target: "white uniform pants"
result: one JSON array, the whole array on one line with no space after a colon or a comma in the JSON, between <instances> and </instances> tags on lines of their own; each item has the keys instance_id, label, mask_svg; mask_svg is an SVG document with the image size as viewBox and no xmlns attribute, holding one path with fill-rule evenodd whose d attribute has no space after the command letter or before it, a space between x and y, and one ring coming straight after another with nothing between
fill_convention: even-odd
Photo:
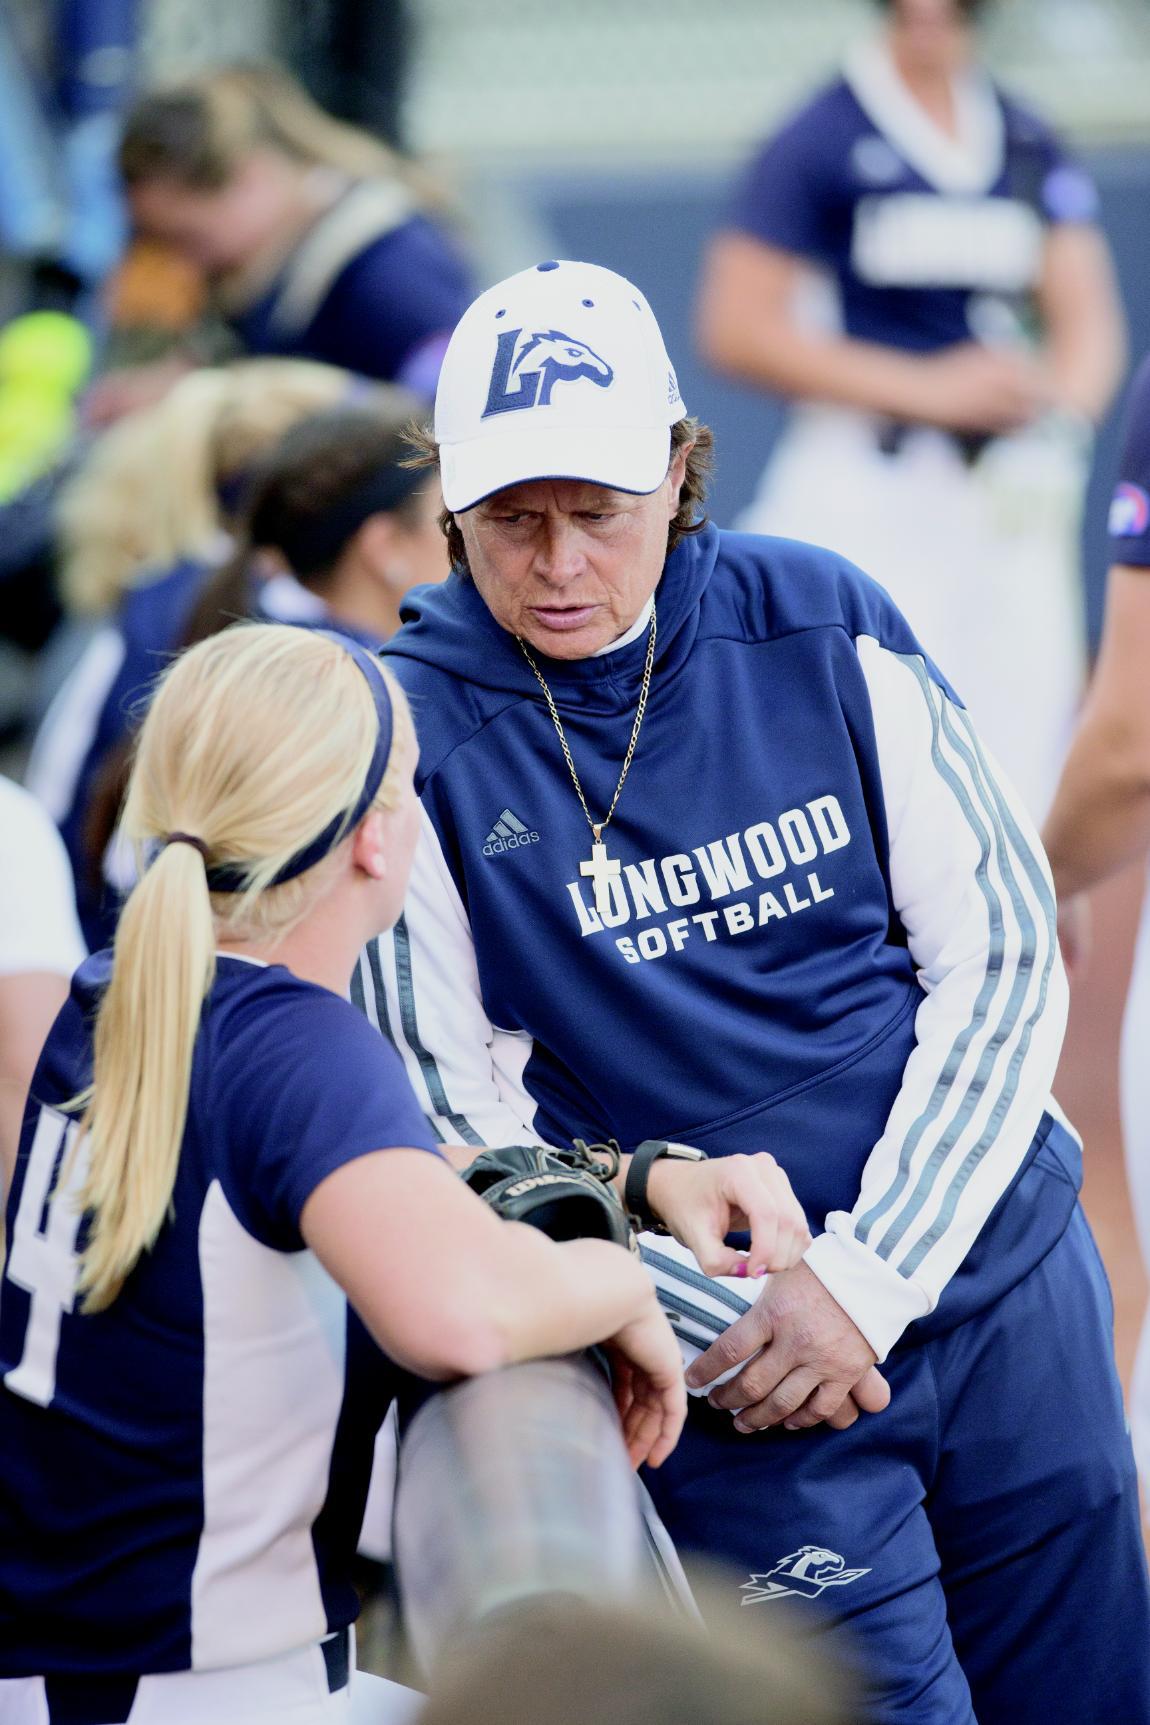
<instances>
[{"instance_id":1,"label":"white uniform pants","mask_svg":"<svg viewBox=\"0 0 1150 1725\"><path fill-rule=\"evenodd\" d=\"M797 409L766 470L757 498L736 524L742 530L795 538L829 547L850 558L886 588L931 656L966 703L980 733L1038 821L1052 799L1082 688L1086 652L1077 542L1087 457L1080 440L1053 424L994 441L968 466L953 438L927 428L908 428L894 454L881 451L875 422L861 412L810 406Z\"/></svg>"}]
</instances>

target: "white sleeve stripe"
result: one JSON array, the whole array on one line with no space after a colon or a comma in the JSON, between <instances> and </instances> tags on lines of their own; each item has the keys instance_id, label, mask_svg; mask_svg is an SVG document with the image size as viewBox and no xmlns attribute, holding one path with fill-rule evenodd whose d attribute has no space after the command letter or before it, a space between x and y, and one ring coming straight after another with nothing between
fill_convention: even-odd
<instances>
[{"instance_id":1,"label":"white sleeve stripe","mask_svg":"<svg viewBox=\"0 0 1150 1725\"><path fill-rule=\"evenodd\" d=\"M360 953L351 977L349 996L351 1002L367 1019L378 1031L380 1029L374 999L365 982L364 974L367 963L366 949Z\"/></svg>"},{"instance_id":2,"label":"white sleeve stripe","mask_svg":"<svg viewBox=\"0 0 1150 1725\"><path fill-rule=\"evenodd\" d=\"M365 955L372 983L373 1015L378 1028L394 1045L396 1040L392 1031L379 942L371 942L368 947Z\"/></svg>"},{"instance_id":3,"label":"white sleeve stripe","mask_svg":"<svg viewBox=\"0 0 1150 1725\"><path fill-rule=\"evenodd\" d=\"M352 976L350 994L351 1002L363 1014L376 1030L394 1044L394 1038L391 1033L378 941L374 941L361 952ZM425 1111L425 1118L430 1131L437 1142L444 1142L443 1136L433 1116Z\"/></svg>"},{"instance_id":4,"label":"white sleeve stripe","mask_svg":"<svg viewBox=\"0 0 1150 1725\"><path fill-rule=\"evenodd\" d=\"M1036 938L1020 962L1019 977L1012 995L1018 998L1018 1016L1011 1030L1014 1040L1000 1089L993 1103L985 1129L954 1174L935 1221L896 1266L903 1275L912 1276L952 1222L963 1191L982 1159L999 1137L1018 1092L1020 1078L1036 1024L1044 1014L1056 951L1055 911L1053 897L1034 852L1016 826L964 716L964 728L976 751L981 772L980 779L989 792L996 831L1001 835L1005 826L1011 845L1039 902L1040 920L1033 925ZM1029 1015L1021 1021L1022 1004L1032 988L1036 972L1039 980ZM973 759L957 737L953 738L956 749L970 761L972 774L976 771ZM1046 951L1038 971L1038 957L1044 938Z\"/></svg>"},{"instance_id":5,"label":"white sleeve stripe","mask_svg":"<svg viewBox=\"0 0 1150 1725\"><path fill-rule=\"evenodd\" d=\"M978 841L980 852L976 875L977 885L987 905L990 928L990 939L986 971L969 1020L956 1037L944 1061L926 1106L905 1136L894 1178L886 1193L856 1222L855 1235L864 1242L883 1216L897 1204L910 1181L914 1156L927 1129L935 1122L952 1090L967 1049L984 1025L1002 972L1004 953L1004 922L1001 900L993 886L987 865L990 853L990 835L975 814L952 768L942 761L939 746L939 719L928 689L919 678L924 699L930 713L932 732L932 758L939 775L955 795ZM918 678L920 665L910 659L903 660ZM932 1174L935 1165L929 1162L923 1173ZM974 1105L968 1089L962 1099Z\"/></svg>"},{"instance_id":6,"label":"white sleeve stripe","mask_svg":"<svg viewBox=\"0 0 1150 1725\"><path fill-rule=\"evenodd\" d=\"M933 1223L909 1243L893 1267L908 1278L951 1226L966 1184L1001 1130L1018 1086L1019 1073L1035 1024L1044 1007L1054 952L1049 892L1035 855L1009 816L1003 824L1004 803L981 755L978 762L955 730L949 701L928 677L920 659L899 655L913 672L931 716L933 763L954 795L980 847L977 883L990 915L990 945L986 973L970 1019L953 1044L927 1106L907 1135L892 1186L855 1227L861 1240L905 1193L916 1160L922 1164L915 1189L874 1250L890 1260L916 1218L942 1194ZM992 859L1013 911L1010 933L1020 941L1013 979L1005 1004L991 1022L990 1008L1002 977L1006 944L1002 896L991 880ZM957 1090L955 1082L969 1050L978 1062L946 1126L933 1133L933 1147L924 1163L914 1154L941 1112L943 1099ZM1035 979L1035 962L1044 938L1047 947L1033 1010L1025 1021L1022 1016ZM1013 850L1037 899L1041 923L1020 887L1012 859ZM973 1146L977 1115L986 1121ZM991 1087L998 1068L998 1089Z\"/></svg>"},{"instance_id":7,"label":"white sleeve stripe","mask_svg":"<svg viewBox=\"0 0 1150 1725\"><path fill-rule=\"evenodd\" d=\"M416 1009L411 959L411 944L405 919L402 915L393 929L393 941L401 1027L404 1040L417 1061L434 1113L448 1122L464 1142L475 1147L483 1147L484 1142L465 1116L453 1110L449 1101L437 1061L421 1040Z\"/></svg>"},{"instance_id":8,"label":"white sleeve stripe","mask_svg":"<svg viewBox=\"0 0 1150 1725\"><path fill-rule=\"evenodd\" d=\"M484 1003L473 939L463 902L448 869L437 832L424 807L402 918L368 947L360 962L359 983L371 1017L384 1035L389 1033L420 1106L443 1141L473 1148L538 1141L538 1134L526 1122L533 1121L537 1106L524 1090L523 1075L532 1051L532 1042L495 1031Z\"/></svg>"},{"instance_id":9,"label":"white sleeve stripe","mask_svg":"<svg viewBox=\"0 0 1150 1725\"><path fill-rule=\"evenodd\" d=\"M1017 1088L1019 1070L1035 1021L1044 1003L1051 958L1050 951L1038 991L1038 1003L1029 1020L1021 1018L1031 988L1039 942L1037 919L1021 893L993 798L973 758L956 733L950 715L950 704L940 692L920 684L937 709L942 731L955 758L968 769L970 785L994 832L995 852L1010 899L1021 942L1009 996L991 1037L979 1037L979 1066L914 1193L877 1248L879 1255L889 1259L926 1203L941 1190L944 1162L953 1170L935 1222L906 1250L896 1268L910 1276L953 1221L961 1194L988 1148L996 1141ZM972 1099L990 1107L983 1134L964 1157L961 1152L974 1132ZM990 1088L996 1067L1003 1075L1000 1090ZM964 812L970 820L973 813L964 798Z\"/></svg>"}]
</instances>

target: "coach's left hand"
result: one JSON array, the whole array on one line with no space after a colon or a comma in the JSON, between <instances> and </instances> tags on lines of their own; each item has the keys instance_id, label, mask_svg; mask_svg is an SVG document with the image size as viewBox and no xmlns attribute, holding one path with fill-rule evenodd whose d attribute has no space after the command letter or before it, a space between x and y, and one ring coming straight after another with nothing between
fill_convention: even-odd
<instances>
[{"instance_id":1,"label":"coach's left hand","mask_svg":"<svg viewBox=\"0 0 1150 1725\"><path fill-rule=\"evenodd\" d=\"M840 1427L852 1423L858 1410L878 1413L890 1402L889 1386L875 1368L876 1356L865 1337L804 1262L773 1276L754 1306L726 1330L687 1370L687 1383L700 1388L744 1360L749 1363L736 1376L713 1390L708 1398L713 1406L738 1412L734 1422L737 1431L751 1432L782 1423L792 1430L827 1422Z\"/></svg>"},{"instance_id":2,"label":"coach's left hand","mask_svg":"<svg viewBox=\"0 0 1150 1725\"><path fill-rule=\"evenodd\" d=\"M768 1152L749 1155L735 1154L697 1163L662 1159L653 1164L648 1181L648 1201L676 1239L692 1251L705 1274L712 1276L748 1275L756 1278L769 1271L781 1271L798 1262L812 1241L804 1213L791 1188L787 1174ZM727 1234L744 1230L752 1236L746 1255L726 1245Z\"/></svg>"}]
</instances>

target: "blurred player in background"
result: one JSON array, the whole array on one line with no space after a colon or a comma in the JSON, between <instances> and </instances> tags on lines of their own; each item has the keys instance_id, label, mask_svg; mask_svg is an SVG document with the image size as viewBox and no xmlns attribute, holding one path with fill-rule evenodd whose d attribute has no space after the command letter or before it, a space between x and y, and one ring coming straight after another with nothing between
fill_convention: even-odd
<instances>
[{"instance_id":1,"label":"blurred player in background","mask_svg":"<svg viewBox=\"0 0 1150 1725\"><path fill-rule=\"evenodd\" d=\"M1073 899L1150 850L1150 696L1147 689L1147 667L1150 662L1150 357L1139 370L1129 398L1126 442L1110 512L1110 559L1103 638L1087 701L1044 832L1056 885L1063 901L1064 942L1071 964L1088 943L1085 903ZM1121 1104L1127 1175L1145 1261L1150 1265L1150 898L1143 911L1123 1025L1121 1056ZM1135 1452L1144 1481L1150 1486L1150 1324L1143 1328L1129 1396Z\"/></svg>"},{"instance_id":2,"label":"blurred player in background","mask_svg":"<svg viewBox=\"0 0 1150 1725\"><path fill-rule=\"evenodd\" d=\"M328 627L376 650L399 629L401 603L410 587L441 582L450 570L439 520L442 502L437 480L411 467L406 431L412 415L386 399L335 408L301 421L264 455L252 472L232 556L204 585L189 620L186 640L193 642L243 616Z\"/></svg>"},{"instance_id":3,"label":"blurred player in background","mask_svg":"<svg viewBox=\"0 0 1150 1725\"><path fill-rule=\"evenodd\" d=\"M1049 806L1079 695L1085 658L1077 531L1093 426L1108 406L1123 366L1123 325L1091 181L1043 122L1001 92L977 62L974 30L981 0L885 0L883 29L753 158L707 262L698 316L702 351L720 370L799 402L741 526L828 544L861 564L888 589L930 651L937 653L1035 817ZM838 304L839 326L811 309L813 270L830 279Z\"/></svg>"},{"instance_id":4,"label":"blurred player in background","mask_svg":"<svg viewBox=\"0 0 1150 1725\"><path fill-rule=\"evenodd\" d=\"M342 996L362 942L399 916L419 824L411 780L417 752L407 703L370 653L319 633L272 625L231 630L187 652L170 671L145 723L124 823L155 855L127 904L114 948L81 967L34 1076L11 1193L0 1326L0 1716L7 1725L205 1725L346 1720L354 1596L349 1574L376 1430L400 1365L441 1381L602 1341L631 1369L623 1427L633 1461L660 1462L676 1440L685 1404L679 1351L637 1258L606 1240L553 1243L538 1230L501 1222L439 1156L396 1055ZM344 1289L384 1353L370 1346L339 1292Z\"/></svg>"},{"instance_id":5,"label":"blurred player in background","mask_svg":"<svg viewBox=\"0 0 1150 1725\"><path fill-rule=\"evenodd\" d=\"M186 636L194 606L215 571L234 552L235 534L253 468L287 429L306 417L358 396L399 427L418 406L417 397L389 386L365 387L345 371L309 361L260 359L200 370L181 379L161 401L123 417L96 439L62 493L59 508L61 585L75 632L89 631L86 644L49 704L33 745L25 781L60 826L75 873L82 925L92 950L109 943L119 903L102 876L109 822L92 818L93 807L111 795L117 813L127 779L122 746L140 716L147 690ZM245 615L250 606L242 601L233 615Z\"/></svg>"},{"instance_id":6,"label":"blurred player in background","mask_svg":"<svg viewBox=\"0 0 1150 1725\"><path fill-rule=\"evenodd\" d=\"M156 606L146 607L147 588L122 615L133 623L122 668L102 707L90 748L83 800L64 829L75 834L85 872L85 924L91 946L110 944L123 898L137 877L133 858L116 836L137 731L157 677L176 652L245 618L334 631L374 651L398 628L400 604L409 587L442 581L448 573L446 550L438 525L439 485L408 465L410 447L403 434L410 421L413 397L379 386L372 400L305 419L254 464L248 479L231 555L216 571L202 571L181 611L183 626L142 642L141 617L157 621Z\"/></svg>"},{"instance_id":7,"label":"blurred player in background","mask_svg":"<svg viewBox=\"0 0 1150 1725\"><path fill-rule=\"evenodd\" d=\"M325 114L285 72L268 67L223 67L166 90L145 94L126 119L119 160L135 230L183 252L210 279L215 309L247 353L315 358L386 382L399 382L430 400L445 344L472 291L468 265L421 173L378 140ZM170 384L172 364L108 374L90 395L90 412L98 418L110 417Z\"/></svg>"}]
</instances>

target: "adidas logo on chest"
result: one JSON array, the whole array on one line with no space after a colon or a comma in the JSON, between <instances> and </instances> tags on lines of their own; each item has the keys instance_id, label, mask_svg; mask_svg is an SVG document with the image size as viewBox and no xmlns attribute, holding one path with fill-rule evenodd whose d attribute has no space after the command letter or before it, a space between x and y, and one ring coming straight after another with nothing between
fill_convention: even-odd
<instances>
[{"instance_id":1,"label":"adidas logo on chest","mask_svg":"<svg viewBox=\"0 0 1150 1725\"><path fill-rule=\"evenodd\" d=\"M530 829L509 809L505 808L494 824L482 847L482 854L489 857L539 842L540 834Z\"/></svg>"}]
</instances>

